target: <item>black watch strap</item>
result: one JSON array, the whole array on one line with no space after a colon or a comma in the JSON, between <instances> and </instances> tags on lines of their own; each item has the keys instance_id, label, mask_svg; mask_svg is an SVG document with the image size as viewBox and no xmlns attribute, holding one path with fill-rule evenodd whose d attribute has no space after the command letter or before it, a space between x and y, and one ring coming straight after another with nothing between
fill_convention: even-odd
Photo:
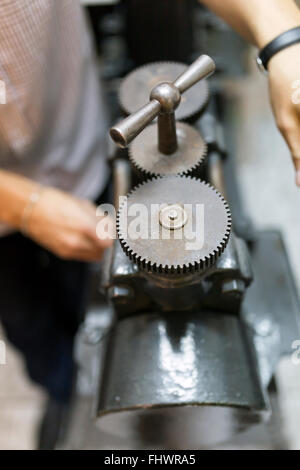
<instances>
[{"instance_id":1,"label":"black watch strap","mask_svg":"<svg viewBox=\"0 0 300 470\"><path fill-rule=\"evenodd\" d=\"M295 28L294 28L283 33L277 37L264 47L260 52L257 59L258 66L266 71L269 62L272 57L276 54L284 49L293 45L300 42L300 26Z\"/></svg>"}]
</instances>

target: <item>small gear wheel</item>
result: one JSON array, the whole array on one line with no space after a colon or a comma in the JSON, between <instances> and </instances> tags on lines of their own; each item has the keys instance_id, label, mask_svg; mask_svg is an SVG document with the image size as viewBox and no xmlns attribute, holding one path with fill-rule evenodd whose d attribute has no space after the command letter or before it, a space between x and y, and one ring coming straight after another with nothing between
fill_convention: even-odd
<instances>
[{"instance_id":1,"label":"small gear wheel","mask_svg":"<svg viewBox=\"0 0 300 470\"><path fill-rule=\"evenodd\" d=\"M137 68L130 73L122 80L119 91L119 103L124 112L128 115L135 112L149 101L149 96L152 89L157 85L163 82L173 82L179 76L189 68L186 64L174 62L156 62ZM176 120L188 120L199 114L203 110L209 99L209 88L207 80L201 80L186 92L182 97L181 102L176 111Z\"/></svg>"},{"instance_id":2,"label":"small gear wheel","mask_svg":"<svg viewBox=\"0 0 300 470\"><path fill-rule=\"evenodd\" d=\"M231 218L229 206L223 197L217 190L207 183L188 176L167 176L149 180L141 184L132 190L125 203L121 205L117 217L117 231L119 240L124 251L140 268L149 272L168 274L194 273L208 268L213 265L224 250L228 242L231 229Z\"/></svg>"},{"instance_id":3,"label":"small gear wheel","mask_svg":"<svg viewBox=\"0 0 300 470\"><path fill-rule=\"evenodd\" d=\"M129 148L129 158L137 174L143 179L154 176L177 175L190 175L199 176L203 164L207 153L207 146L199 132L192 127L185 123L176 122L178 147L177 151L170 155L166 155L160 152L158 146L158 134L157 125L153 124L147 127L131 144Z\"/></svg>"}]
</instances>

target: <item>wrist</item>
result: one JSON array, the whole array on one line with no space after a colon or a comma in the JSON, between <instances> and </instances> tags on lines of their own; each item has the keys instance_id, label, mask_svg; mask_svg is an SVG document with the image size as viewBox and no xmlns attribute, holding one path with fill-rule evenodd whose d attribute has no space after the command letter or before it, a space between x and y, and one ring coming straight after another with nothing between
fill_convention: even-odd
<instances>
[{"instance_id":1,"label":"wrist","mask_svg":"<svg viewBox=\"0 0 300 470\"><path fill-rule=\"evenodd\" d=\"M0 170L0 221L18 230L20 229L21 221L24 208L27 203L30 196L38 184L33 181L16 174L4 170Z\"/></svg>"},{"instance_id":2,"label":"wrist","mask_svg":"<svg viewBox=\"0 0 300 470\"><path fill-rule=\"evenodd\" d=\"M297 28L292 28L279 35L273 40L260 50L257 59L257 63L261 71L267 71L272 60L282 52L286 51L292 48L292 47L300 44L300 26L295 27Z\"/></svg>"},{"instance_id":3,"label":"wrist","mask_svg":"<svg viewBox=\"0 0 300 470\"><path fill-rule=\"evenodd\" d=\"M34 211L42 195L44 188L43 186L39 185L36 186L36 187L31 193L25 205L21 216L20 225L20 231L26 234L28 233L29 225Z\"/></svg>"}]
</instances>

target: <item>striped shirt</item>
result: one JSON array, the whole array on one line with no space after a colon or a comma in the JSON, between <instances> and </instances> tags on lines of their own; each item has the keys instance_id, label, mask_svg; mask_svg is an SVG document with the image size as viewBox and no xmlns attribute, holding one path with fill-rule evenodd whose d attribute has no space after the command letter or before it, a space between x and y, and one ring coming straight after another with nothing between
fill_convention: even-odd
<instances>
[{"instance_id":1,"label":"striped shirt","mask_svg":"<svg viewBox=\"0 0 300 470\"><path fill-rule=\"evenodd\" d=\"M51 185L85 198L93 199L100 193L106 183L107 171L105 160L106 146L106 127L104 108L90 39L82 8L77 0L0 0L0 82L2 86L2 102L0 102L0 168L15 172L47 185ZM5 86L6 104L3 104L3 87Z\"/></svg>"}]
</instances>

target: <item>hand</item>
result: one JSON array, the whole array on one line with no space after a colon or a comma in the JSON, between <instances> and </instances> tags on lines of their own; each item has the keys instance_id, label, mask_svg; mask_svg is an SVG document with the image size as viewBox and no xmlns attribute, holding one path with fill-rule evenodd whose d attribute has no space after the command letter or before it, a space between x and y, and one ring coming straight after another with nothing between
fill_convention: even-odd
<instances>
[{"instance_id":1,"label":"hand","mask_svg":"<svg viewBox=\"0 0 300 470\"><path fill-rule=\"evenodd\" d=\"M278 127L285 139L290 149L296 172L296 183L300 188L300 43L286 49L277 54L270 60L268 68L269 72L270 93L272 106Z\"/></svg>"},{"instance_id":2,"label":"hand","mask_svg":"<svg viewBox=\"0 0 300 470\"><path fill-rule=\"evenodd\" d=\"M65 259L79 260L84 261L93 261L100 260L104 250L112 244L112 237L108 239L99 239L96 233L96 227L99 220L96 216L96 206L87 200L82 200L71 196L61 191L46 187L43 191L39 200L34 208L28 223L28 235L38 243L58 256Z\"/></svg>"}]
</instances>

